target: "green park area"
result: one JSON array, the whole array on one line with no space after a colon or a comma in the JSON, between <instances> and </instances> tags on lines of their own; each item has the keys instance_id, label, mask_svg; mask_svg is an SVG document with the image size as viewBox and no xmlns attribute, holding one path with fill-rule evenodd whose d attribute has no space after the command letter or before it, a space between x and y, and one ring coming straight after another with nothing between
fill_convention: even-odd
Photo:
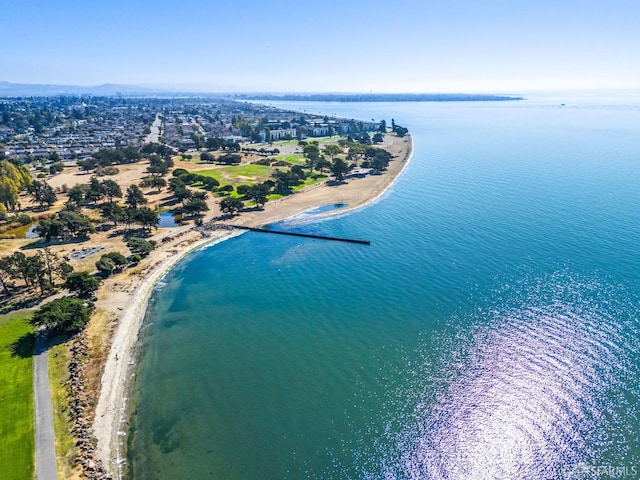
<instances>
[{"instance_id":1,"label":"green park area","mask_svg":"<svg viewBox=\"0 0 640 480\"><path fill-rule=\"evenodd\" d=\"M30 315L20 312L0 316L0 454L1 478L5 480L21 480L34 478L34 418L33 395L33 348L35 339L32 327L27 324Z\"/></svg>"}]
</instances>

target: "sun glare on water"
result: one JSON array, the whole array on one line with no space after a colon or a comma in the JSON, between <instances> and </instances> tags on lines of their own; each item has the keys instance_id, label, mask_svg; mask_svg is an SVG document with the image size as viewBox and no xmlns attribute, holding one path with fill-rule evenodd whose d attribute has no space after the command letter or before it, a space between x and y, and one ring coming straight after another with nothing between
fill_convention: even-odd
<instances>
[{"instance_id":1,"label":"sun glare on water","mask_svg":"<svg viewBox=\"0 0 640 480\"><path fill-rule=\"evenodd\" d=\"M623 459L630 439L621 441L604 432L619 432L619 436L634 435L631 426L616 426L616 413L620 408L636 419L637 382L628 382L629 378L639 375L633 357L637 351L637 321L633 318L620 318L617 303L622 292L603 292L600 285L570 284L537 286L514 306L478 319L476 332L469 336L462 362L446 366L444 385L435 388L424 381L425 372L415 372L418 378L412 388L420 388L430 392L417 399L416 406L399 434L393 436L391 454L386 453L383 467L385 478L446 479L554 479L570 478L577 465L590 465Z\"/></svg>"}]
</instances>

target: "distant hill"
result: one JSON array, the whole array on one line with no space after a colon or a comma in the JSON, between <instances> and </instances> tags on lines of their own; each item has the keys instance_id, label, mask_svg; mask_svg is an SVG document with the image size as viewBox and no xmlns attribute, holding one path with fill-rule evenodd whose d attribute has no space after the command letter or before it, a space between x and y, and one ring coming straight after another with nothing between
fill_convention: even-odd
<instances>
[{"instance_id":1,"label":"distant hill","mask_svg":"<svg viewBox=\"0 0 640 480\"><path fill-rule=\"evenodd\" d=\"M73 95L94 95L98 96L127 95L142 95L155 93L153 90L142 87L126 85L106 84L95 86L80 86L66 85L44 84L29 84L11 83L0 80L0 97L31 96Z\"/></svg>"},{"instance_id":2,"label":"distant hill","mask_svg":"<svg viewBox=\"0 0 640 480\"><path fill-rule=\"evenodd\" d=\"M439 102L462 101L503 101L524 100L523 97L496 95L474 94L384 94L379 94L237 94L233 97L240 100L262 100L285 101L311 101L334 102Z\"/></svg>"}]
</instances>

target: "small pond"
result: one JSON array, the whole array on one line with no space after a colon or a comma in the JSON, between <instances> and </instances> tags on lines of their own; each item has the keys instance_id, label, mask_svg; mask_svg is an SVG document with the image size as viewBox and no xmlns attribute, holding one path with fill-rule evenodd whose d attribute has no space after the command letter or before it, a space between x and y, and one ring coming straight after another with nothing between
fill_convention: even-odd
<instances>
[{"instance_id":1,"label":"small pond","mask_svg":"<svg viewBox=\"0 0 640 480\"><path fill-rule=\"evenodd\" d=\"M39 224L35 223L26 231L25 238L28 239L35 239L40 238L38 234L37 234L35 230L38 225Z\"/></svg>"},{"instance_id":2,"label":"small pond","mask_svg":"<svg viewBox=\"0 0 640 480\"><path fill-rule=\"evenodd\" d=\"M159 220L156 226L159 228L167 228L176 227L180 225L177 223L176 219L180 220L179 216L174 215L172 212L164 212L159 215Z\"/></svg>"}]
</instances>

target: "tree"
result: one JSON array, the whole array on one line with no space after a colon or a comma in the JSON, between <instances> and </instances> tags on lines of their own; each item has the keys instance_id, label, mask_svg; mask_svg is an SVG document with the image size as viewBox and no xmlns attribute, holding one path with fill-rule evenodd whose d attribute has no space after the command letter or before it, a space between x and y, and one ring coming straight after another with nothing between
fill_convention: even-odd
<instances>
[{"instance_id":1,"label":"tree","mask_svg":"<svg viewBox=\"0 0 640 480\"><path fill-rule=\"evenodd\" d=\"M384 138L382 134L380 133L376 133L373 137L373 143L382 143L384 140Z\"/></svg>"},{"instance_id":2,"label":"tree","mask_svg":"<svg viewBox=\"0 0 640 480\"><path fill-rule=\"evenodd\" d=\"M54 252L49 248L44 248L43 250L39 250L38 253L43 262L45 270L49 283L52 285L54 284L54 277L58 277L64 280L68 277L69 274L73 272L73 267L67 262L63 260Z\"/></svg>"},{"instance_id":3,"label":"tree","mask_svg":"<svg viewBox=\"0 0 640 480\"><path fill-rule=\"evenodd\" d=\"M125 202L132 208L137 208L141 204L146 204L147 200L144 195L141 189L136 185L130 185L127 189L126 197L125 198Z\"/></svg>"},{"instance_id":4,"label":"tree","mask_svg":"<svg viewBox=\"0 0 640 480\"><path fill-rule=\"evenodd\" d=\"M153 175L156 174L161 176L166 175L171 167L173 167L173 161L169 155L162 157L158 155L151 155L149 159L149 165L146 171Z\"/></svg>"},{"instance_id":5,"label":"tree","mask_svg":"<svg viewBox=\"0 0 640 480\"><path fill-rule=\"evenodd\" d=\"M331 166L331 172L339 182L343 181L345 173L349 171L349 167L344 160L340 158L336 158L333 162Z\"/></svg>"},{"instance_id":6,"label":"tree","mask_svg":"<svg viewBox=\"0 0 640 480\"><path fill-rule=\"evenodd\" d=\"M36 328L44 327L53 332L60 333L72 333L77 332L86 326L93 310L93 304L89 303L88 304L79 299L64 297L52 301L40 307L34 314L29 323Z\"/></svg>"},{"instance_id":7,"label":"tree","mask_svg":"<svg viewBox=\"0 0 640 480\"><path fill-rule=\"evenodd\" d=\"M273 172L272 176L275 182L274 189L275 192L280 194L287 195L291 193L293 187L300 184L301 180L299 176L294 173L290 171L282 171L277 169Z\"/></svg>"},{"instance_id":8,"label":"tree","mask_svg":"<svg viewBox=\"0 0 640 480\"><path fill-rule=\"evenodd\" d=\"M357 143L351 143L349 146L349 152L347 158L354 161L357 166L358 160L365 154L366 148L365 146Z\"/></svg>"},{"instance_id":9,"label":"tree","mask_svg":"<svg viewBox=\"0 0 640 480\"><path fill-rule=\"evenodd\" d=\"M332 162L336 156L340 154L344 151L342 147L336 144L331 144L326 146L324 150L325 154L329 156L331 160Z\"/></svg>"},{"instance_id":10,"label":"tree","mask_svg":"<svg viewBox=\"0 0 640 480\"><path fill-rule=\"evenodd\" d=\"M159 221L159 215L157 212L153 211L147 207L143 207L136 210L135 216L135 220L141 224L144 228L150 232L152 227L156 227Z\"/></svg>"},{"instance_id":11,"label":"tree","mask_svg":"<svg viewBox=\"0 0 640 480\"><path fill-rule=\"evenodd\" d=\"M112 274L116 270L118 270L127 263L126 257L121 254L117 252L109 252L111 253L103 254L100 258L96 263L96 267L100 274L106 277Z\"/></svg>"},{"instance_id":12,"label":"tree","mask_svg":"<svg viewBox=\"0 0 640 480\"><path fill-rule=\"evenodd\" d=\"M113 222L114 228L119 224L117 223L123 221L124 217L124 208L120 205L114 202L108 202L101 205L101 214L104 219Z\"/></svg>"},{"instance_id":13,"label":"tree","mask_svg":"<svg viewBox=\"0 0 640 480\"><path fill-rule=\"evenodd\" d=\"M94 292L99 288L99 280L86 271L79 272L70 274L67 278L64 285L68 290L74 293L81 298L90 298Z\"/></svg>"},{"instance_id":14,"label":"tree","mask_svg":"<svg viewBox=\"0 0 640 480\"><path fill-rule=\"evenodd\" d=\"M12 280L16 278L17 273L11 257L7 256L8 257L0 257L0 284L5 292L9 295L11 295L11 290L10 290L13 286Z\"/></svg>"},{"instance_id":15,"label":"tree","mask_svg":"<svg viewBox=\"0 0 640 480\"><path fill-rule=\"evenodd\" d=\"M224 197L220 202L220 208L223 213L227 214L232 216L239 212L243 207L243 202L239 198L235 197Z\"/></svg>"},{"instance_id":16,"label":"tree","mask_svg":"<svg viewBox=\"0 0 640 480\"><path fill-rule=\"evenodd\" d=\"M61 161L56 161L49 166L49 173L53 175L62 172L64 169L64 163Z\"/></svg>"},{"instance_id":17,"label":"tree","mask_svg":"<svg viewBox=\"0 0 640 480\"><path fill-rule=\"evenodd\" d=\"M330 169L332 164L331 162L324 157L320 157L316 164L316 168L320 171L321 175L323 173L324 169Z\"/></svg>"},{"instance_id":18,"label":"tree","mask_svg":"<svg viewBox=\"0 0 640 480\"><path fill-rule=\"evenodd\" d=\"M57 201L57 197L53 189L50 185L43 181L39 181L35 180L27 187L27 190L34 200L39 203L40 207L43 207L45 204L49 207Z\"/></svg>"},{"instance_id":19,"label":"tree","mask_svg":"<svg viewBox=\"0 0 640 480\"><path fill-rule=\"evenodd\" d=\"M159 176L150 176L142 179L140 186L147 188L156 188L159 194L162 188L166 187L167 181L163 178Z\"/></svg>"},{"instance_id":20,"label":"tree","mask_svg":"<svg viewBox=\"0 0 640 480\"><path fill-rule=\"evenodd\" d=\"M176 185L173 189L173 194L176 199L184 204L186 200L191 199L192 195L191 191L182 183L181 185Z\"/></svg>"},{"instance_id":21,"label":"tree","mask_svg":"<svg viewBox=\"0 0 640 480\"><path fill-rule=\"evenodd\" d=\"M39 255L28 256L21 252L15 252L8 257L7 272L11 274L14 278L21 277L29 289L37 285L40 287L41 293L51 285L46 280L46 274L45 263Z\"/></svg>"},{"instance_id":22,"label":"tree","mask_svg":"<svg viewBox=\"0 0 640 480\"><path fill-rule=\"evenodd\" d=\"M105 179L107 180L102 181L103 191L104 194L107 198L109 202L113 202L113 198L122 198L123 195L120 186L114 180L110 179Z\"/></svg>"},{"instance_id":23,"label":"tree","mask_svg":"<svg viewBox=\"0 0 640 480\"><path fill-rule=\"evenodd\" d=\"M95 229L88 217L71 211L62 211L58 214L59 220L64 226L64 229L77 238L85 237L90 233L95 232Z\"/></svg>"},{"instance_id":24,"label":"tree","mask_svg":"<svg viewBox=\"0 0 640 480\"><path fill-rule=\"evenodd\" d=\"M267 201L267 197L269 193L270 189L270 185L264 182L249 186L245 194L246 197L253 201L258 208L262 208Z\"/></svg>"},{"instance_id":25,"label":"tree","mask_svg":"<svg viewBox=\"0 0 640 480\"><path fill-rule=\"evenodd\" d=\"M403 137L408 133L408 129L407 128L396 125L395 130L396 133L398 137Z\"/></svg>"},{"instance_id":26,"label":"tree","mask_svg":"<svg viewBox=\"0 0 640 480\"><path fill-rule=\"evenodd\" d=\"M303 153L306 158L306 166L311 170L313 170L316 163L320 155L319 146L313 143L308 143L310 144L305 145L303 149Z\"/></svg>"},{"instance_id":27,"label":"tree","mask_svg":"<svg viewBox=\"0 0 640 480\"><path fill-rule=\"evenodd\" d=\"M92 176L88 184L87 189L85 193L85 199L87 202L91 202L95 204L97 201L104 197L104 185L100 182L96 176Z\"/></svg>"},{"instance_id":28,"label":"tree","mask_svg":"<svg viewBox=\"0 0 640 480\"><path fill-rule=\"evenodd\" d=\"M78 184L71 188L68 192L68 199L67 205L68 207L70 202L73 210L74 209L84 206L86 203L86 195L88 191L88 187L86 185Z\"/></svg>"},{"instance_id":29,"label":"tree","mask_svg":"<svg viewBox=\"0 0 640 480\"><path fill-rule=\"evenodd\" d=\"M0 201L7 209L11 210L15 210L18 202L19 194L19 185L14 181L10 178L0 176Z\"/></svg>"},{"instance_id":30,"label":"tree","mask_svg":"<svg viewBox=\"0 0 640 480\"><path fill-rule=\"evenodd\" d=\"M41 219L35 229L35 231L39 237L45 238L46 241L49 242L54 238L61 237L64 233L65 228L63 223L60 221L55 219L49 220L45 219Z\"/></svg>"},{"instance_id":31,"label":"tree","mask_svg":"<svg viewBox=\"0 0 640 480\"><path fill-rule=\"evenodd\" d=\"M198 216L204 211L208 211L209 209L204 199L194 197L189 200L184 204L184 208L185 212L194 216Z\"/></svg>"},{"instance_id":32,"label":"tree","mask_svg":"<svg viewBox=\"0 0 640 480\"><path fill-rule=\"evenodd\" d=\"M112 274L116 270L120 270L122 266L127 265L127 260L125 256L120 253L116 252L110 252L102 255L96 263L96 267L102 276L107 277Z\"/></svg>"},{"instance_id":33,"label":"tree","mask_svg":"<svg viewBox=\"0 0 640 480\"><path fill-rule=\"evenodd\" d=\"M127 246L130 250L132 254L146 255L152 251L155 247L155 242L146 240L142 238L138 237L131 237L127 242Z\"/></svg>"}]
</instances>

